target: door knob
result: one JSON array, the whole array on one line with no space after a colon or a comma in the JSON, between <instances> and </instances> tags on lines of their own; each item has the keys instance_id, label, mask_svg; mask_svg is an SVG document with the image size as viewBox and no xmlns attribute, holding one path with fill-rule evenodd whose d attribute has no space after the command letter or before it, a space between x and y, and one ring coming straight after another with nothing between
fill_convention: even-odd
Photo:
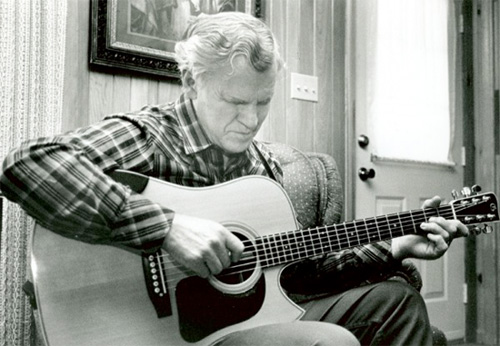
<instances>
[{"instance_id":1,"label":"door knob","mask_svg":"<svg viewBox=\"0 0 500 346\"><path fill-rule=\"evenodd\" d=\"M358 174L359 178L363 181L374 178L375 176L375 170L373 169L369 169L369 170L363 167L358 170Z\"/></svg>"},{"instance_id":2,"label":"door knob","mask_svg":"<svg viewBox=\"0 0 500 346\"><path fill-rule=\"evenodd\" d=\"M369 138L365 135L364 136L363 134L358 137L358 143L361 148L364 148L368 146L369 142Z\"/></svg>"}]
</instances>

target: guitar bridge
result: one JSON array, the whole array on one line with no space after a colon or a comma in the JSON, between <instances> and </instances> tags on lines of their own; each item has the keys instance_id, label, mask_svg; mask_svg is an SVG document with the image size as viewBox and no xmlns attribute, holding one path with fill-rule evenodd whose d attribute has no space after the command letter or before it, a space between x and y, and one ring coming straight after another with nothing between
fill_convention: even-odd
<instances>
[{"instance_id":1,"label":"guitar bridge","mask_svg":"<svg viewBox=\"0 0 500 346\"><path fill-rule=\"evenodd\" d=\"M158 318L166 317L172 315L172 309L164 265L161 251L150 254L143 254L142 256L143 268L145 280L149 297L156 311Z\"/></svg>"}]
</instances>

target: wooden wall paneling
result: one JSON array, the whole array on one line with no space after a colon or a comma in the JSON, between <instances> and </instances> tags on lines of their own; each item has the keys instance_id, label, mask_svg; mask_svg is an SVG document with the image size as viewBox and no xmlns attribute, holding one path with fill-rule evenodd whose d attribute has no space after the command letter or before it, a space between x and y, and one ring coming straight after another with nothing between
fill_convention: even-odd
<instances>
[{"instance_id":1,"label":"wooden wall paneling","mask_svg":"<svg viewBox=\"0 0 500 346\"><path fill-rule=\"evenodd\" d=\"M334 2L328 1L317 1L315 8L315 46L314 73L318 78L318 96L319 102L314 105L314 117L315 129L313 138L314 142L314 151L327 153L333 156L334 144L333 126L335 115L333 111L335 100L333 94L342 92L343 88L335 89L334 78L334 44L335 36L333 33L333 10ZM338 116L342 117L340 113Z\"/></svg>"},{"instance_id":2,"label":"wooden wall paneling","mask_svg":"<svg viewBox=\"0 0 500 346\"><path fill-rule=\"evenodd\" d=\"M283 143L287 143L286 130L287 125L286 118L286 104L288 100L288 95L287 91L288 87L286 76L288 72L288 66L285 66L278 77L275 88L275 93L271 105L269 115L266 121L263 125L263 133L264 139ZM266 1L266 20L274 34L280 46L280 51L285 62L287 62L286 49L287 45L286 38L287 23L286 16L288 2L285 0L275 0L273 1Z\"/></svg>"},{"instance_id":3,"label":"wooden wall paneling","mask_svg":"<svg viewBox=\"0 0 500 346\"><path fill-rule=\"evenodd\" d=\"M474 44L475 105L476 171L476 182L487 190L495 188L495 163L494 140L494 107L493 52L492 1L474 1L474 23L476 34ZM478 299L478 329L477 334L479 342L487 344L498 344L499 340L498 333L499 319L498 294L497 290L498 284L498 239L500 233L496 232L487 236L477 238L477 272L481 279L477 287Z\"/></svg>"},{"instance_id":4,"label":"wooden wall paneling","mask_svg":"<svg viewBox=\"0 0 500 346\"><path fill-rule=\"evenodd\" d=\"M148 96L147 103L150 104L158 104L158 97L159 91L158 93L159 85L159 81L157 80L149 80L148 83Z\"/></svg>"},{"instance_id":5,"label":"wooden wall paneling","mask_svg":"<svg viewBox=\"0 0 500 346\"><path fill-rule=\"evenodd\" d=\"M88 66L89 28L90 1L69 0L67 4L67 32L64 73L64 93L63 108L62 131L68 131L86 125L88 121L89 75Z\"/></svg>"},{"instance_id":6,"label":"wooden wall paneling","mask_svg":"<svg viewBox=\"0 0 500 346\"><path fill-rule=\"evenodd\" d=\"M270 135L271 131L269 118L272 116L272 104L271 104L269 113L266 119L261 126L259 131L256 136L256 140L270 140ZM271 17L270 13L272 5L270 1L265 1L263 10L261 9L262 20L270 26ZM277 98L274 95L272 102ZM275 86L275 95L277 90L277 86Z\"/></svg>"},{"instance_id":7,"label":"wooden wall paneling","mask_svg":"<svg viewBox=\"0 0 500 346\"><path fill-rule=\"evenodd\" d=\"M175 101L182 93L180 81L166 81L160 80L158 87L158 103L161 104Z\"/></svg>"},{"instance_id":8,"label":"wooden wall paneling","mask_svg":"<svg viewBox=\"0 0 500 346\"><path fill-rule=\"evenodd\" d=\"M130 110L131 86L131 76L124 74L115 74L113 77L113 95L112 99L113 101L112 113L122 112L126 112Z\"/></svg>"},{"instance_id":9,"label":"wooden wall paneling","mask_svg":"<svg viewBox=\"0 0 500 346\"><path fill-rule=\"evenodd\" d=\"M296 72L308 75L314 75L319 76L315 72L315 46L316 42L315 9L317 3L324 4L328 2L315 0L300 0L299 19L298 62L298 68ZM315 124L317 121L315 110L317 103L308 101L297 101L297 110L294 114L297 125L295 129L291 129L295 134L298 147L306 151L314 151ZM328 99L319 99L319 103L326 103Z\"/></svg>"},{"instance_id":10,"label":"wooden wall paneling","mask_svg":"<svg viewBox=\"0 0 500 346\"><path fill-rule=\"evenodd\" d=\"M300 57L299 52L299 40L301 27L301 23L306 19L301 18L300 8L301 10L301 1L291 1L287 3L286 12L287 27L286 36L286 57L287 61L286 82L287 87L286 102L286 121L287 143L302 150L300 135L298 129L300 129L299 110L299 105L301 101L291 98L290 89L292 72L299 72L299 61Z\"/></svg>"},{"instance_id":11,"label":"wooden wall paneling","mask_svg":"<svg viewBox=\"0 0 500 346\"><path fill-rule=\"evenodd\" d=\"M346 0L334 0L333 5L331 19L333 23L330 34L333 41L333 47L329 57L325 56L325 65L330 66L332 63L328 64L328 58L333 62L333 70L327 74L333 82L333 87L327 90L323 90L325 97L332 99L330 114L332 125L330 132L332 140L327 142L327 150L336 160L341 178L345 176L345 166L346 148L345 143L347 138L346 133L346 94L345 79L346 75L345 71L346 65L345 61L346 51ZM331 153L328 149L332 144Z\"/></svg>"},{"instance_id":12,"label":"wooden wall paneling","mask_svg":"<svg viewBox=\"0 0 500 346\"><path fill-rule=\"evenodd\" d=\"M265 2L265 20L270 26L280 44L286 67L278 78L269 116L264 124L259 138L279 142L287 143L305 151L320 151L335 155L342 171L341 153L344 133L343 124L343 50L336 56L336 50L343 45L344 36L338 37L334 31L344 25L343 20L338 22L336 8L344 6L345 0L336 1L322 0L304 0L296 1L274 0ZM68 21L67 54L65 72L66 76L64 128L69 129L87 125L101 119L106 114L140 109L146 104L174 101L181 92L180 83L175 80L168 80L134 74L106 72L106 69L89 69L88 58L90 24L90 1L68 0ZM292 72L318 76L320 97L319 103L295 100L290 97L290 72Z\"/></svg>"},{"instance_id":13,"label":"wooden wall paneling","mask_svg":"<svg viewBox=\"0 0 500 346\"><path fill-rule=\"evenodd\" d=\"M148 103L150 97L149 94L150 91L149 86L149 79L145 77L134 77L131 81L130 109L134 111L140 109Z\"/></svg>"},{"instance_id":14,"label":"wooden wall paneling","mask_svg":"<svg viewBox=\"0 0 500 346\"><path fill-rule=\"evenodd\" d=\"M91 124L100 121L104 116L112 113L114 104L113 97L113 92L114 82L113 75L107 73L95 72L91 72L89 79L89 87L90 85L89 94L89 124Z\"/></svg>"}]
</instances>

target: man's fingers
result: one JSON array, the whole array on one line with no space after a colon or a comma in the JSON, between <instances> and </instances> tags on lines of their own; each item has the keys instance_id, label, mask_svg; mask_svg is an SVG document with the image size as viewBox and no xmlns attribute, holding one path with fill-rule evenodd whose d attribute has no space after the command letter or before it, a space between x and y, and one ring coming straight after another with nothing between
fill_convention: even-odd
<instances>
[{"instance_id":1,"label":"man's fingers","mask_svg":"<svg viewBox=\"0 0 500 346\"><path fill-rule=\"evenodd\" d=\"M423 204L422 208L435 208L440 206L441 202L441 198L439 196L435 196L430 199L425 200Z\"/></svg>"},{"instance_id":2,"label":"man's fingers","mask_svg":"<svg viewBox=\"0 0 500 346\"><path fill-rule=\"evenodd\" d=\"M241 257L244 250L244 245L240 239L233 234L231 233L229 234L231 235L226 238L226 245L228 252L229 250L231 260L233 263L239 261Z\"/></svg>"}]
</instances>

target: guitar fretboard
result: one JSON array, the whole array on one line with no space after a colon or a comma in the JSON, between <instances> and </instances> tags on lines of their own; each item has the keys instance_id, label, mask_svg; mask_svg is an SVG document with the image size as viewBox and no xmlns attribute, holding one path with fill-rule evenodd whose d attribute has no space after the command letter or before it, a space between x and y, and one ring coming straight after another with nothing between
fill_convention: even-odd
<instances>
[{"instance_id":1,"label":"guitar fretboard","mask_svg":"<svg viewBox=\"0 0 500 346\"><path fill-rule=\"evenodd\" d=\"M447 219L453 218L453 212L450 206L440 206L442 207L414 210L352 221L333 225L266 235L256 238L256 252L262 267L269 267L342 250L358 246L391 239L405 235L421 233L420 224L427 221L431 216L442 216Z\"/></svg>"}]
</instances>

